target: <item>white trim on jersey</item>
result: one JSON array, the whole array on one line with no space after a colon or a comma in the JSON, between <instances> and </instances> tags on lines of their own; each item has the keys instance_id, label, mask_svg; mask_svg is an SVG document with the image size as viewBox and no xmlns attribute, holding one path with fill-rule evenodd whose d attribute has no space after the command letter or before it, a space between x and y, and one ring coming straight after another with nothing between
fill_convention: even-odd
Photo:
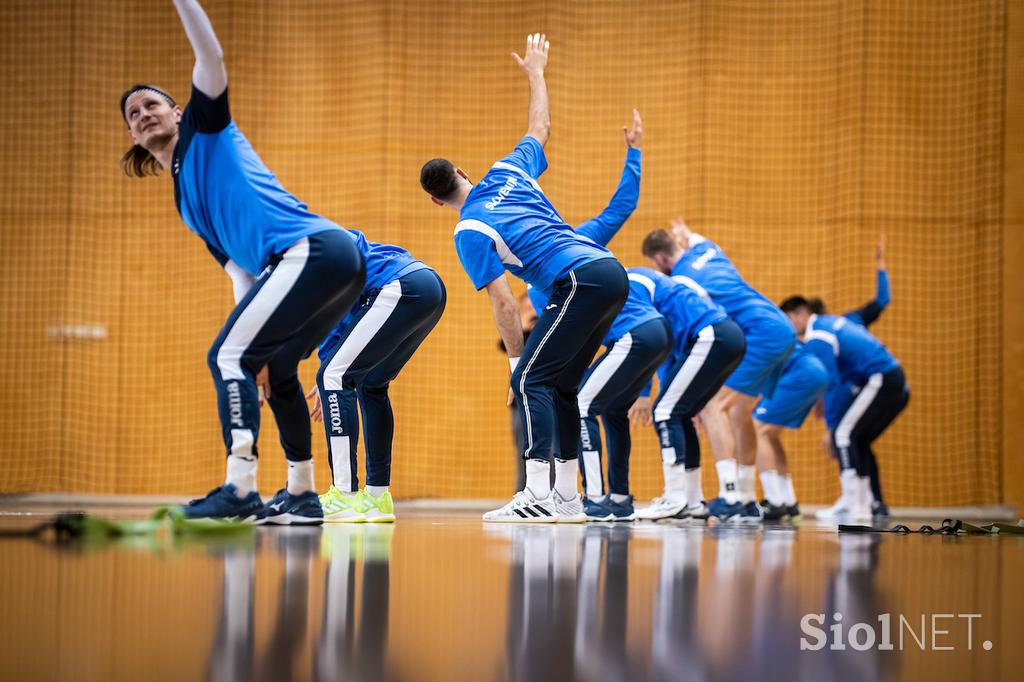
<instances>
[{"instance_id":1,"label":"white trim on jersey","mask_svg":"<svg viewBox=\"0 0 1024 682\"><path fill-rule=\"evenodd\" d=\"M613 346L611 350L602 358L585 382L578 391L578 404L581 419L590 416L589 412L592 402L605 387L624 362L630 352L633 340L631 334L627 333L620 338Z\"/></svg>"},{"instance_id":2,"label":"white trim on jersey","mask_svg":"<svg viewBox=\"0 0 1024 682\"><path fill-rule=\"evenodd\" d=\"M570 271L569 275L571 283L571 289L554 322L542 338L535 351L528 361L521 376L519 390L526 416L527 434L527 446L523 456L529 458L533 445L532 419L528 403L528 397L525 390L525 384L527 376L535 361L546 343L563 318L577 290L577 282L574 271ZM547 458L547 452L544 457Z\"/></svg>"},{"instance_id":3,"label":"white trim on jersey","mask_svg":"<svg viewBox=\"0 0 1024 682\"><path fill-rule=\"evenodd\" d=\"M711 298L707 291L699 284L691 278L683 275L674 275L671 279L676 282L681 284L694 291L702 298L707 300L711 300Z\"/></svg>"},{"instance_id":4,"label":"white trim on jersey","mask_svg":"<svg viewBox=\"0 0 1024 682\"><path fill-rule=\"evenodd\" d=\"M370 308L360 319L323 370L324 390L340 390L344 388L343 379L345 374L364 349L370 345L397 307L402 297L401 283L397 280L393 280L383 287L374 300Z\"/></svg>"},{"instance_id":5,"label":"white trim on jersey","mask_svg":"<svg viewBox=\"0 0 1024 682\"><path fill-rule=\"evenodd\" d=\"M697 374L703 367L708 357L715 340L713 325L707 325L698 331L698 337L682 366L670 383L658 398L654 411L654 422L663 422L670 419L677 403L689 388Z\"/></svg>"},{"instance_id":6,"label":"white trim on jersey","mask_svg":"<svg viewBox=\"0 0 1024 682\"><path fill-rule=\"evenodd\" d=\"M835 430L836 446L841 449L850 447L852 432L877 396L883 383L883 376L880 372L871 375L841 419Z\"/></svg>"},{"instance_id":7,"label":"white trim on jersey","mask_svg":"<svg viewBox=\"0 0 1024 682\"><path fill-rule=\"evenodd\" d=\"M492 166L492 169L500 169L515 172L524 177L533 187L535 189L543 194L543 191L536 179L531 176L527 171L514 165L499 161Z\"/></svg>"},{"instance_id":8,"label":"white trim on jersey","mask_svg":"<svg viewBox=\"0 0 1024 682\"><path fill-rule=\"evenodd\" d=\"M467 219L459 222L456 226L455 231L455 235L462 231L469 230L477 232L486 236L494 242L496 251L502 263L522 268L524 263L511 251L501 235L492 227L481 221L473 219Z\"/></svg>"},{"instance_id":9,"label":"white trim on jersey","mask_svg":"<svg viewBox=\"0 0 1024 682\"><path fill-rule=\"evenodd\" d=\"M245 376L241 367L241 358L270 317L274 313L291 290L303 271L309 256L309 239L303 238L294 244L285 251L279 264L273 269L268 279L237 317L218 351L216 361L223 381L244 380Z\"/></svg>"},{"instance_id":10,"label":"white trim on jersey","mask_svg":"<svg viewBox=\"0 0 1024 682\"><path fill-rule=\"evenodd\" d=\"M628 279L638 283L645 287L649 293L652 303L654 299L656 286L654 281L647 276L636 273L628 273Z\"/></svg>"}]
</instances>

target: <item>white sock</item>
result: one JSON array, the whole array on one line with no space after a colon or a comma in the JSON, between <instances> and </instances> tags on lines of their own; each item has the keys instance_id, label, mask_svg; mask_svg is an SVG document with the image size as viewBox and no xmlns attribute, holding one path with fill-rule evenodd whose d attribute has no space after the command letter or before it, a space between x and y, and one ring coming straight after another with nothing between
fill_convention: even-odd
<instances>
[{"instance_id":1,"label":"white sock","mask_svg":"<svg viewBox=\"0 0 1024 682\"><path fill-rule=\"evenodd\" d=\"M630 495L618 494L612 493L610 496L612 501L619 504L623 503L629 500Z\"/></svg>"},{"instance_id":2,"label":"white sock","mask_svg":"<svg viewBox=\"0 0 1024 682\"><path fill-rule=\"evenodd\" d=\"M309 460L298 462L289 461L288 466L288 472L287 489L290 494L295 495L315 491L313 460Z\"/></svg>"},{"instance_id":3,"label":"white sock","mask_svg":"<svg viewBox=\"0 0 1024 682\"><path fill-rule=\"evenodd\" d=\"M872 503L873 497L870 485L870 478L866 476L858 476L859 491L859 495L857 499L857 504L870 508Z\"/></svg>"},{"instance_id":4,"label":"white sock","mask_svg":"<svg viewBox=\"0 0 1024 682\"><path fill-rule=\"evenodd\" d=\"M674 502L682 502L686 500L686 473L684 464L663 464L663 471L665 483L665 489L664 496L668 499Z\"/></svg>"},{"instance_id":5,"label":"white sock","mask_svg":"<svg viewBox=\"0 0 1024 682\"><path fill-rule=\"evenodd\" d=\"M738 483L740 498L740 502L745 503L755 501L756 493L755 487L756 477L756 467L752 465L744 465L740 464L738 467Z\"/></svg>"},{"instance_id":6,"label":"white sock","mask_svg":"<svg viewBox=\"0 0 1024 682\"><path fill-rule=\"evenodd\" d=\"M855 503L857 495L858 478L854 469L851 468L842 470L840 476L840 480L842 495L842 499L845 506L849 506Z\"/></svg>"},{"instance_id":7,"label":"white sock","mask_svg":"<svg viewBox=\"0 0 1024 682\"><path fill-rule=\"evenodd\" d=\"M238 455L228 455L227 460L227 470L225 482L236 486L238 497L244 497L257 489L256 478L258 460L254 457Z\"/></svg>"},{"instance_id":8,"label":"white sock","mask_svg":"<svg viewBox=\"0 0 1024 682\"><path fill-rule=\"evenodd\" d=\"M368 494L375 498L379 498L381 496L389 490L389 486L376 486L366 485L365 490Z\"/></svg>"},{"instance_id":9,"label":"white sock","mask_svg":"<svg viewBox=\"0 0 1024 682\"><path fill-rule=\"evenodd\" d=\"M739 501L739 491L737 487L737 461L734 459L726 459L715 462L720 485L719 494L726 502L731 504Z\"/></svg>"},{"instance_id":10,"label":"white sock","mask_svg":"<svg viewBox=\"0 0 1024 682\"><path fill-rule=\"evenodd\" d=\"M788 474L780 477L780 481L783 498L783 504L790 506L797 504L797 500L791 475Z\"/></svg>"},{"instance_id":11,"label":"white sock","mask_svg":"<svg viewBox=\"0 0 1024 682\"><path fill-rule=\"evenodd\" d=\"M779 506L783 505L779 482L779 476L775 470L762 471L759 476L760 478L765 498L770 505Z\"/></svg>"},{"instance_id":12,"label":"white sock","mask_svg":"<svg viewBox=\"0 0 1024 682\"><path fill-rule=\"evenodd\" d=\"M701 467L685 470L686 480L686 488L687 502L688 506L694 506L703 503L704 499L702 486Z\"/></svg>"},{"instance_id":13,"label":"white sock","mask_svg":"<svg viewBox=\"0 0 1024 682\"><path fill-rule=\"evenodd\" d=\"M545 460L531 458L526 461L526 486L533 494L538 499L543 499L549 496L551 490L550 483L550 471L551 467L549 462Z\"/></svg>"},{"instance_id":14,"label":"white sock","mask_svg":"<svg viewBox=\"0 0 1024 682\"><path fill-rule=\"evenodd\" d=\"M565 460L555 459L555 489L564 500L569 500L574 498L578 493L578 482L579 462L576 458Z\"/></svg>"}]
</instances>

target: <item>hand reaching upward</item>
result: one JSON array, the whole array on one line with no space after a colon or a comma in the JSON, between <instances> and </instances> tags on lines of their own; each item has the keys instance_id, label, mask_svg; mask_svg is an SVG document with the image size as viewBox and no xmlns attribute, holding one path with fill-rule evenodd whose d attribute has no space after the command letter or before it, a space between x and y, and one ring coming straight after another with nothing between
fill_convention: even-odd
<instances>
[{"instance_id":1,"label":"hand reaching upward","mask_svg":"<svg viewBox=\"0 0 1024 682\"><path fill-rule=\"evenodd\" d=\"M692 232L682 218L676 218L670 220L671 233L675 238L680 247L685 250L689 248L689 242Z\"/></svg>"},{"instance_id":2,"label":"hand reaching upward","mask_svg":"<svg viewBox=\"0 0 1024 682\"><path fill-rule=\"evenodd\" d=\"M876 249L876 261L877 269L882 270L886 269L885 263L886 241L885 235L881 234Z\"/></svg>"},{"instance_id":3,"label":"hand reaching upward","mask_svg":"<svg viewBox=\"0 0 1024 682\"><path fill-rule=\"evenodd\" d=\"M546 40L546 34L534 34L528 35L526 48L523 58L516 53L511 54L521 69L529 75L543 75L547 62L549 47L549 41Z\"/></svg>"},{"instance_id":4,"label":"hand reaching upward","mask_svg":"<svg viewBox=\"0 0 1024 682\"><path fill-rule=\"evenodd\" d=\"M641 149L643 131L641 118L639 112L633 108L633 116L631 128L623 127L623 132L627 146L637 149Z\"/></svg>"}]
</instances>

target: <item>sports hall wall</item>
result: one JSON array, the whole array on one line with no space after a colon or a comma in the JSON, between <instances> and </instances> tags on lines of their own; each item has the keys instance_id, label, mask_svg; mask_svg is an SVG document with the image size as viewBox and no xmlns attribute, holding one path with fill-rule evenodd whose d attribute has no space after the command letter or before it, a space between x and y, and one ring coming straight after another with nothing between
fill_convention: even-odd
<instances>
[{"instance_id":1,"label":"sports hall wall","mask_svg":"<svg viewBox=\"0 0 1024 682\"><path fill-rule=\"evenodd\" d=\"M1004 289L1019 279L1003 261L1004 222L1004 124L1021 124L1021 98L1007 99L1007 5L995 0L708 2L336 2L209 0L204 3L225 48L234 118L284 184L317 211L378 241L399 243L436 268L449 286L447 314L391 390L397 418L393 491L399 496L502 497L512 491L514 466L505 396L506 371L485 294L476 294L458 264L451 237L456 214L433 206L418 187L418 169L429 158L445 155L479 178L524 132L527 86L508 53L522 48L527 31L546 30L552 45L548 74L553 130L543 187L568 221L577 224L601 210L617 184L625 152L621 129L635 105L645 120L640 208L610 245L625 265L641 265L640 239L675 215L723 245L748 280L774 300L796 292L822 296L834 310L853 308L874 295L873 249L879 233L888 237L893 303L873 329L903 363L914 394L909 409L877 445L891 503L901 505L997 503L1005 498L1003 363L1020 364L1020 348L1003 355ZM139 494L201 493L221 480L224 465L206 351L231 307L230 281L174 212L170 179L128 180L117 163L130 142L116 102L130 82L156 82L186 101L193 58L170 2L21 0L0 6L4 114L0 122L0 242L5 263L0 270L0 492L51 491ZM805 502L826 502L836 493L835 467L819 448L822 426L814 422L787 438L798 492ZM641 497L660 491L660 459L652 431L635 429L632 482ZM283 482L284 466L270 412L264 409L260 484L268 492ZM313 434L319 482L328 480L318 424ZM308 362L302 376L309 386L317 364Z\"/></svg>"}]
</instances>

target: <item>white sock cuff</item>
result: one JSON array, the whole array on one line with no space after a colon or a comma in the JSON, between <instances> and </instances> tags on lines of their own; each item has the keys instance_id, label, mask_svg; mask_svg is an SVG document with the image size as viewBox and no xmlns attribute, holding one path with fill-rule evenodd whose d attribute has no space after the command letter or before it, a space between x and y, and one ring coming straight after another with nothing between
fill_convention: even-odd
<instances>
[{"instance_id":1,"label":"white sock cuff","mask_svg":"<svg viewBox=\"0 0 1024 682\"><path fill-rule=\"evenodd\" d=\"M289 461L288 466L288 476L287 489L290 494L296 495L308 492L315 491L313 459L303 461Z\"/></svg>"}]
</instances>

